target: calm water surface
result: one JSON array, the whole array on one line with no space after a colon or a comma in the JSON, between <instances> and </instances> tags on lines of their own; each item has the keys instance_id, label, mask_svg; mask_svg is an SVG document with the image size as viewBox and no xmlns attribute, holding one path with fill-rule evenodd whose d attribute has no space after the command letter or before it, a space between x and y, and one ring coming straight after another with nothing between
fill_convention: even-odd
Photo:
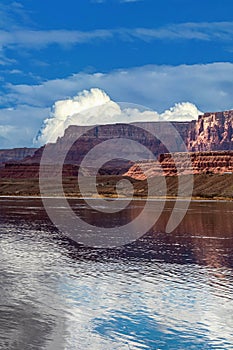
<instances>
[{"instance_id":1,"label":"calm water surface","mask_svg":"<svg viewBox=\"0 0 233 350\"><path fill-rule=\"evenodd\" d=\"M0 299L0 349L17 349L21 350L34 349L105 349L233 349L233 202L193 202L182 224L171 234L162 233L174 203L168 203L165 211L156 226L146 235L139 240L123 248L103 250L78 246L61 235L54 227L48 218L39 199L1 198L0 252L0 261ZM82 201L72 199L72 205L78 214L87 220L94 217L95 223L102 222L103 214L94 213ZM127 210L126 216L132 216L140 210L143 203L139 201L133 203Z\"/></svg>"}]
</instances>

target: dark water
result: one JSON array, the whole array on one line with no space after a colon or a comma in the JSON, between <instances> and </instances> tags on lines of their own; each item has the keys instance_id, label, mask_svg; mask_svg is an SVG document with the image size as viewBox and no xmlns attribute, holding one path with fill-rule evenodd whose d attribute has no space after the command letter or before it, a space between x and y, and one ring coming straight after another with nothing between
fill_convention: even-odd
<instances>
[{"instance_id":1,"label":"dark water","mask_svg":"<svg viewBox=\"0 0 233 350\"><path fill-rule=\"evenodd\" d=\"M136 242L122 248L103 250L78 246L59 234L48 219L39 199L1 199L0 236L1 242L0 273L0 349L95 349L233 349L233 202L193 202L182 224L171 234L164 234L164 227L171 210L172 202L167 204L165 212L153 230ZM82 217L91 216L90 210L79 201L73 199L72 204ZM129 207L127 212L137 212L143 204L139 201ZM103 214L101 213L98 220L101 221Z\"/></svg>"}]
</instances>

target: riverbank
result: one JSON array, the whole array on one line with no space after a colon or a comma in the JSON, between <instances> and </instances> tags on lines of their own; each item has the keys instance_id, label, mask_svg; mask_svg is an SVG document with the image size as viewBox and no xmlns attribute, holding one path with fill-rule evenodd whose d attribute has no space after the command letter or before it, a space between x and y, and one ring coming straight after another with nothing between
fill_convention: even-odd
<instances>
[{"instance_id":1,"label":"riverbank","mask_svg":"<svg viewBox=\"0 0 233 350\"><path fill-rule=\"evenodd\" d=\"M211 200L233 200L233 174L199 174L194 176L194 187L192 195L192 198L198 200L202 199ZM40 196L39 180L38 178L22 179L0 179L0 196ZM126 178L121 176L107 175L90 178L95 184L96 181L96 187L99 194L104 197L113 198L117 196L124 198L131 197L130 189L125 182L121 183L121 187L116 193L116 184L121 180ZM63 189L67 197L82 197L78 185L78 181L77 177L67 177L63 179ZM164 178L159 176L150 179L150 185L151 189L149 198L160 199L164 198L164 194L161 193L161 190ZM148 185L146 180L137 180L130 178L129 179L134 187L134 198L147 198L148 190ZM166 198L171 199L177 199L178 181L177 176L169 176L165 178L167 188ZM50 180L49 188L46 194L53 196L59 196ZM96 193L93 193L87 184L83 194L86 197L96 197ZM182 175L182 182L184 183L190 181L190 177L186 175ZM185 197L185 194L180 193L179 198Z\"/></svg>"}]
</instances>

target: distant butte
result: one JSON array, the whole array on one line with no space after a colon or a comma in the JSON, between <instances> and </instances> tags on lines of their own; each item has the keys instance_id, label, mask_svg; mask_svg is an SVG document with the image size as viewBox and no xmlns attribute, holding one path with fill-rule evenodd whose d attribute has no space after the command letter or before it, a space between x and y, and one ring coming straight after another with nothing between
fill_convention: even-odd
<instances>
[{"instance_id":1,"label":"distant butte","mask_svg":"<svg viewBox=\"0 0 233 350\"><path fill-rule=\"evenodd\" d=\"M208 113L199 116L198 120L189 122L172 122L175 128L177 129L185 143L188 151L191 152L192 169L184 169L184 174L192 172L195 174L204 173L222 174L233 171L232 158L233 160L233 110L228 111ZM145 125L152 128L157 122L152 122L140 123L138 122L133 125L120 123L111 125L93 126L90 131L86 131L91 127L77 126L71 126L67 128L63 137L58 138L56 144L50 144L51 151L58 150L62 150L67 147L70 138L81 132L82 136L73 144L68 153L65 161L64 172L63 176L77 176L79 166L83 158L93 147L102 142L114 138L127 138L142 144L156 156L161 164L165 175L169 176L177 174L172 156L168 154L167 148L157 139L151 134L144 130ZM11 150L0 150L0 162L2 166L0 173L0 178L38 178L39 170L39 164L44 147L37 149L31 149L23 148ZM144 179L149 176L158 176L157 168L159 164L149 161L145 158L143 164L145 171L143 175L139 170L140 163L134 164L120 160L115 160L105 165L100 172L103 175L125 175L139 179ZM166 135L166 143L168 146L171 141L171 135ZM91 175L91 166L90 169L82 169L86 175ZM110 157L114 150L114 146L108 148L108 153ZM141 151L138 149L138 160L142 157ZM125 155L127 158L128 152L125 148ZM137 157L137 148L135 151ZM185 165L180 164L181 167Z\"/></svg>"}]
</instances>

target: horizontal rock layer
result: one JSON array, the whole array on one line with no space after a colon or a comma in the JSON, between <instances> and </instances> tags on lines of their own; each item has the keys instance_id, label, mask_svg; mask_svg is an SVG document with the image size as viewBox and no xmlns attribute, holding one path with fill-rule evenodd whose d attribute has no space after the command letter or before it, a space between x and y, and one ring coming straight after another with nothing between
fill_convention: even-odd
<instances>
[{"instance_id":1,"label":"horizontal rock layer","mask_svg":"<svg viewBox=\"0 0 233 350\"><path fill-rule=\"evenodd\" d=\"M13 162L22 160L33 155L37 149L35 148L28 148L24 147L26 148L22 148L6 149L0 150L0 166L8 162L14 161Z\"/></svg>"},{"instance_id":2,"label":"horizontal rock layer","mask_svg":"<svg viewBox=\"0 0 233 350\"><path fill-rule=\"evenodd\" d=\"M201 152L185 153L167 154L163 154L159 156L157 161L148 161L138 162L133 165L124 175L138 180L144 180L144 179L156 176L168 176L194 174L220 174L233 173L233 151L214 151L210 152Z\"/></svg>"},{"instance_id":3,"label":"horizontal rock layer","mask_svg":"<svg viewBox=\"0 0 233 350\"><path fill-rule=\"evenodd\" d=\"M194 173L202 171L207 171L221 173L231 170L231 154L211 154L211 151L233 151L233 111L225 111L223 112L209 113L199 116L198 121L184 122L150 122L130 124L118 124L88 127L80 126L71 126L67 128L63 137L58 138L56 144L48 144L45 149L49 155L51 164L63 161L64 155L64 165L72 165L69 169L65 168L64 173L69 176L76 173L85 156L98 145L104 145L103 150L94 154L90 157L88 166L84 166L83 170L86 175L95 173L95 168L92 164L97 158L101 166L100 174L124 174L132 166L132 161L153 159L161 154L182 152L186 150L195 153L191 154ZM0 162L14 161L15 164L6 164L5 169L1 169L0 177L38 177L39 171L39 165L45 146L38 149L20 149L10 150L7 154L6 150L0 152ZM164 159L160 158L164 173L170 175L176 173L173 162L167 154ZM155 163L151 164L147 163L146 176L151 176L150 173L161 174ZM182 172L190 172L190 166L184 164L184 157L180 161ZM129 171L128 175L136 176L136 166ZM153 135L163 135L163 142L158 138ZM172 130L171 125L178 131L176 135ZM195 152L207 152L199 155ZM109 162L109 158L114 160ZM119 141L120 148L118 153Z\"/></svg>"}]
</instances>

